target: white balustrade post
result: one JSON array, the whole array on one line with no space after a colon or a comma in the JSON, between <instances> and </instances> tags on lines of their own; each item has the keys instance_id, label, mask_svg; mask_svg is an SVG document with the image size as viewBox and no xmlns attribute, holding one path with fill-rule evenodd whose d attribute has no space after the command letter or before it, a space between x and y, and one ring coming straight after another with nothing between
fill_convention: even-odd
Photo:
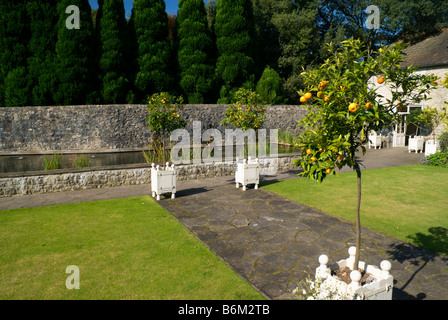
<instances>
[{"instance_id":1,"label":"white balustrade post","mask_svg":"<svg viewBox=\"0 0 448 320\"><path fill-rule=\"evenodd\" d=\"M351 292L353 295L356 291L360 286L360 281L362 277L361 273L357 270L353 270L350 274L351 282L348 286L348 288Z\"/></svg>"},{"instance_id":2,"label":"white balustrade post","mask_svg":"<svg viewBox=\"0 0 448 320\"><path fill-rule=\"evenodd\" d=\"M316 277L319 278L326 278L331 275L331 272L329 267L327 266L329 259L327 255L321 255L320 257L319 255L319 260L320 266L317 268L316 273Z\"/></svg>"},{"instance_id":3,"label":"white balustrade post","mask_svg":"<svg viewBox=\"0 0 448 320\"><path fill-rule=\"evenodd\" d=\"M356 248L357 247L353 246L349 248L348 251L350 257L346 260L347 262L347 266L351 269L349 270L354 270L354 265L356 252Z\"/></svg>"},{"instance_id":4,"label":"white balustrade post","mask_svg":"<svg viewBox=\"0 0 448 320\"><path fill-rule=\"evenodd\" d=\"M382 278L385 279L389 277L391 268L391 263L389 261L385 260L380 263L380 267L382 271Z\"/></svg>"}]
</instances>

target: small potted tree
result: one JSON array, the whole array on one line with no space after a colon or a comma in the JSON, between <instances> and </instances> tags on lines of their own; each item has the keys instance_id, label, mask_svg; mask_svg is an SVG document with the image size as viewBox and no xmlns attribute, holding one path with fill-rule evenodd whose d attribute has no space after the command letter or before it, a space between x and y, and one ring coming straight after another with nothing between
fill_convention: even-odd
<instances>
[{"instance_id":1,"label":"small potted tree","mask_svg":"<svg viewBox=\"0 0 448 320\"><path fill-rule=\"evenodd\" d=\"M414 68L399 68L403 44L398 44L382 48L370 55L362 49L364 45L358 40L351 39L342 42L339 49L329 44L329 50L332 54L322 66L302 74L306 88L300 92L303 105L310 111L300 123L304 126L305 131L298 140L303 154L295 163L303 169L301 175L321 183L326 177L337 174L336 170L348 166L356 172L357 181L356 228L356 245L350 254L350 264L348 261L336 263L340 266L348 266L353 279L359 280L359 272L366 273L365 262L360 262L361 236L360 210L361 206L361 165L356 156L359 151L365 154L369 131L377 130L397 119L397 103L405 101L417 101L424 98L433 86L434 77L425 75L416 76ZM373 80L380 84L389 83L392 93L392 99L386 99L379 94ZM372 273L380 274L380 270ZM363 291L365 296L370 295Z\"/></svg>"},{"instance_id":2,"label":"small potted tree","mask_svg":"<svg viewBox=\"0 0 448 320\"><path fill-rule=\"evenodd\" d=\"M154 135L149 148L148 154L142 151L148 163L155 160L162 161L162 166L152 163L151 176L152 196L160 200L160 195L164 193L171 192L173 198L175 197L176 189L176 182L177 176L174 164L170 165L167 161L167 154L166 141L170 133L176 129L184 127L186 123L179 113L183 108L182 101L182 97L175 97L165 92L161 92L152 95L149 99L147 108L149 113L146 118L148 127L150 128Z\"/></svg>"},{"instance_id":3,"label":"small potted tree","mask_svg":"<svg viewBox=\"0 0 448 320\"><path fill-rule=\"evenodd\" d=\"M425 157L435 153L440 149L440 145L437 136L437 131L436 133L437 128L447 120L447 107L440 110L432 107L424 108L421 113L417 117L416 115L416 120L423 125L428 126L432 128L432 132L434 139L427 140L425 143Z\"/></svg>"},{"instance_id":4,"label":"small potted tree","mask_svg":"<svg viewBox=\"0 0 448 320\"><path fill-rule=\"evenodd\" d=\"M248 184L254 184L256 190L259 184L260 166L258 159L248 156L247 161L245 158L245 153L249 154L256 155L257 135L258 130L263 126L263 123L266 116L266 107L259 103L260 98L258 94L250 90L241 87L234 95L235 103L231 104L226 110L225 117L221 123L225 125L230 124L243 131L250 129L255 130L255 141L250 141L249 138L247 149L245 148L245 144L243 144L243 154L237 154L236 160L235 177L236 187L243 186L243 191L245 191Z\"/></svg>"}]
</instances>

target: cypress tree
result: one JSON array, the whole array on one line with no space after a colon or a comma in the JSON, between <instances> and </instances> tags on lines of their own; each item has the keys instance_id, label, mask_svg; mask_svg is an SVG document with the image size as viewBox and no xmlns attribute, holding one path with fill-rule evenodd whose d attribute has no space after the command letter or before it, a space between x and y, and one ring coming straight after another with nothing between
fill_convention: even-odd
<instances>
[{"instance_id":1,"label":"cypress tree","mask_svg":"<svg viewBox=\"0 0 448 320\"><path fill-rule=\"evenodd\" d=\"M218 102L229 103L233 92L243 85L253 87L255 68L254 54L255 44L255 27L254 23L252 1L248 0L217 0L216 7L216 17L215 24L216 42L218 54L216 69L217 78L221 80L224 86L221 90L221 98Z\"/></svg>"},{"instance_id":2,"label":"cypress tree","mask_svg":"<svg viewBox=\"0 0 448 320\"><path fill-rule=\"evenodd\" d=\"M97 46L98 64L100 80L101 101L104 103L125 103L128 89L128 80L126 74L126 33L126 23L124 5L122 0L99 0L99 8L96 31L97 35Z\"/></svg>"},{"instance_id":3,"label":"cypress tree","mask_svg":"<svg viewBox=\"0 0 448 320\"><path fill-rule=\"evenodd\" d=\"M58 25L58 39L56 45L56 63L57 89L54 95L55 102L60 105L68 105L85 104L90 102L93 80L95 76L94 63L94 42L93 25L90 6L88 0L60 0L57 8L59 16ZM65 10L71 5L79 7L80 21L80 29L67 29L66 22L70 15Z\"/></svg>"},{"instance_id":4,"label":"cypress tree","mask_svg":"<svg viewBox=\"0 0 448 320\"><path fill-rule=\"evenodd\" d=\"M180 84L188 99L188 103L195 104L200 104L205 102L207 96L213 88L213 81L214 63L212 57L212 40L208 25L208 20L203 0L180 0L177 20L178 24L179 47L178 56L179 65L181 73L180 76Z\"/></svg>"},{"instance_id":5,"label":"cypress tree","mask_svg":"<svg viewBox=\"0 0 448 320\"><path fill-rule=\"evenodd\" d=\"M29 17L26 8L26 1L20 0L16 1L0 0L0 96L0 106L22 106L29 105L31 100L31 81L27 68L27 58L29 57L28 44L30 37L30 32Z\"/></svg>"},{"instance_id":6,"label":"cypress tree","mask_svg":"<svg viewBox=\"0 0 448 320\"><path fill-rule=\"evenodd\" d=\"M55 44L57 40L57 30L56 26L58 21L57 6L58 0L49 0L45 1L33 0L28 2L27 7L30 20L31 38L29 44L29 50L31 55L28 60L28 68L33 82L32 95L32 105L54 105L53 92L55 85Z\"/></svg>"},{"instance_id":7,"label":"cypress tree","mask_svg":"<svg viewBox=\"0 0 448 320\"><path fill-rule=\"evenodd\" d=\"M133 4L133 13L131 18L138 46L137 71L135 77L136 98L138 102L146 103L147 97L158 92L169 91L173 78L169 71L170 47L168 39L168 18L165 9L165 2L162 0L135 0Z\"/></svg>"}]
</instances>

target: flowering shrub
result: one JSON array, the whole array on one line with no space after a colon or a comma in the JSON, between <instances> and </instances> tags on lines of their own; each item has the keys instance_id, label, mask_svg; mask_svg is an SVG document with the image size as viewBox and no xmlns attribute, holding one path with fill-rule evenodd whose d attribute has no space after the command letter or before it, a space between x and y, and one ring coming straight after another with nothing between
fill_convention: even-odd
<instances>
[{"instance_id":1,"label":"flowering shrub","mask_svg":"<svg viewBox=\"0 0 448 320\"><path fill-rule=\"evenodd\" d=\"M230 124L237 128L240 128L244 131L248 129L252 129L256 130L261 128L266 117L265 113L266 109L264 106L259 104L260 98L258 94L248 89L241 88L234 94L234 99L236 102L228 107L226 111L225 116L221 123L225 125Z\"/></svg>"},{"instance_id":2,"label":"flowering shrub","mask_svg":"<svg viewBox=\"0 0 448 320\"><path fill-rule=\"evenodd\" d=\"M420 163L423 165L432 166L448 167L448 152L437 152L435 153L430 155L422 159Z\"/></svg>"},{"instance_id":3,"label":"flowering shrub","mask_svg":"<svg viewBox=\"0 0 448 320\"><path fill-rule=\"evenodd\" d=\"M293 290L293 294L295 294L299 299L314 300L360 300L360 296L351 294L348 290L348 285L344 282L337 279L331 276L325 277L327 278L317 277L315 281L307 277L304 282L299 283L299 286Z\"/></svg>"}]
</instances>

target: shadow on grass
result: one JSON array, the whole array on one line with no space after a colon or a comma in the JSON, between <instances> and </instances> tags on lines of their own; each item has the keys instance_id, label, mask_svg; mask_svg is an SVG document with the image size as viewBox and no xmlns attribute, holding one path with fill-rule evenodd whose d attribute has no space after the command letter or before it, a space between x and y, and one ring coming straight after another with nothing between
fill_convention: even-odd
<instances>
[{"instance_id":1,"label":"shadow on grass","mask_svg":"<svg viewBox=\"0 0 448 320\"><path fill-rule=\"evenodd\" d=\"M418 273L422 271L429 262L434 261L438 258L444 262L448 263L448 229L441 227L433 227L428 229L429 234L417 233L408 237L415 245L404 243L392 245L388 253L392 259L402 263L407 262L417 268L407 281L399 288L394 288L394 299L401 299L420 300L426 297L426 293L420 293L415 297L406 293L405 288L411 283ZM430 248L437 251L432 251L425 248Z\"/></svg>"}]
</instances>

